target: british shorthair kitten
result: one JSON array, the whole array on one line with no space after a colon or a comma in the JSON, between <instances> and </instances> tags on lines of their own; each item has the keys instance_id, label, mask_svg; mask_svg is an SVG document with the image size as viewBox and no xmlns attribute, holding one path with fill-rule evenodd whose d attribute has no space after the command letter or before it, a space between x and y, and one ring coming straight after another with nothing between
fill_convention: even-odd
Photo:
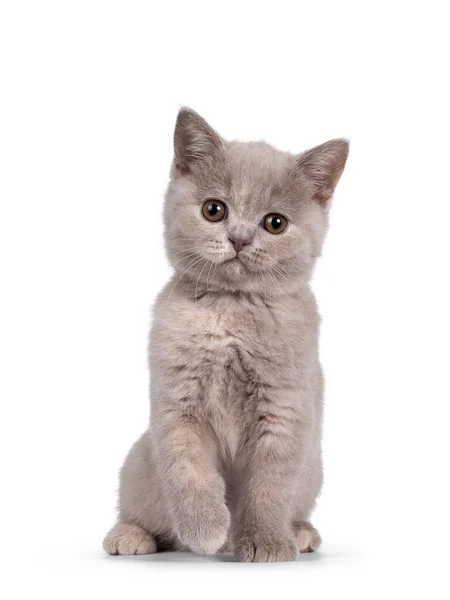
<instances>
[{"instance_id":1,"label":"british shorthair kitten","mask_svg":"<svg viewBox=\"0 0 450 600\"><path fill-rule=\"evenodd\" d=\"M309 281L326 232L330 200L344 168L349 148L347 140L335 139L297 156L277 150L264 142L245 143L224 141L195 111L183 108L178 115L174 138L174 159L165 202L165 240L174 275L156 301L149 348L151 379L151 425L132 448L121 470L118 522L104 540L104 549L111 554L142 554L165 550L189 550L210 555L223 550L233 551L239 561L288 561L318 548L321 538L309 519L322 484L321 436L323 405L323 384L318 352L319 317Z\"/></svg>"}]
</instances>

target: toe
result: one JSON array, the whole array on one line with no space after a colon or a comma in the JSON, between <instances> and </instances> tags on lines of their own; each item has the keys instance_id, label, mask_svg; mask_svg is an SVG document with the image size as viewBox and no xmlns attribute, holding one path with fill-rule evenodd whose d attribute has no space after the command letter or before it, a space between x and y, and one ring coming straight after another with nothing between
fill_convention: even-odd
<instances>
[{"instance_id":1,"label":"toe","mask_svg":"<svg viewBox=\"0 0 450 600\"><path fill-rule=\"evenodd\" d=\"M296 544L291 540L261 539L254 539L246 538L241 540L236 549L236 556L240 562L279 562L292 561L296 559L298 552Z\"/></svg>"},{"instance_id":2,"label":"toe","mask_svg":"<svg viewBox=\"0 0 450 600\"><path fill-rule=\"evenodd\" d=\"M103 547L108 554L115 555L123 555L150 554L156 552L157 548L155 538L138 526L130 524L117 524L107 535L103 543Z\"/></svg>"}]
</instances>

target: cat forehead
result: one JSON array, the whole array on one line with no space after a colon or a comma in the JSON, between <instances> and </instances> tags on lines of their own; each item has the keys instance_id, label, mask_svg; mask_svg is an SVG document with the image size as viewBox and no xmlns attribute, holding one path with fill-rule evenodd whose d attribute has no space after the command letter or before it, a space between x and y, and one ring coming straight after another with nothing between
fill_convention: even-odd
<instances>
[{"instance_id":1,"label":"cat forehead","mask_svg":"<svg viewBox=\"0 0 450 600\"><path fill-rule=\"evenodd\" d=\"M292 164L293 157L286 153L277 150L265 142L231 142L227 144L226 159L230 187L229 194L236 204L245 204L248 210L253 204L255 209L271 201L274 195L279 195L286 181L289 168Z\"/></svg>"},{"instance_id":2,"label":"cat forehead","mask_svg":"<svg viewBox=\"0 0 450 600\"><path fill-rule=\"evenodd\" d=\"M226 145L226 157L231 176L235 179L252 179L256 181L277 180L285 175L289 167L292 163L293 157L287 153L280 151L264 142L228 142Z\"/></svg>"}]
</instances>

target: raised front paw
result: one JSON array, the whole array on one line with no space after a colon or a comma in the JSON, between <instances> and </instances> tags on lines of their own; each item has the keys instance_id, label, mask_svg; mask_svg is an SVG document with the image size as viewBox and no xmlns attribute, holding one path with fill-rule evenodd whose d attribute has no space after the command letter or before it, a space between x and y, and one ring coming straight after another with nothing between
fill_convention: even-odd
<instances>
[{"instance_id":1,"label":"raised front paw","mask_svg":"<svg viewBox=\"0 0 450 600\"><path fill-rule=\"evenodd\" d=\"M176 528L178 536L181 542L195 552L203 554L214 554L223 548L226 542L230 523L230 515L225 503L215 505L214 503L201 502L191 514L179 515L177 519Z\"/></svg>"},{"instance_id":2,"label":"raised front paw","mask_svg":"<svg viewBox=\"0 0 450 600\"><path fill-rule=\"evenodd\" d=\"M283 562L292 561L296 559L298 555L298 548L295 539L279 539L269 536L267 537L258 535L254 536L242 537L238 542L235 549L235 554L238 560L242 562Z\"/></svg>"}]
</instances>

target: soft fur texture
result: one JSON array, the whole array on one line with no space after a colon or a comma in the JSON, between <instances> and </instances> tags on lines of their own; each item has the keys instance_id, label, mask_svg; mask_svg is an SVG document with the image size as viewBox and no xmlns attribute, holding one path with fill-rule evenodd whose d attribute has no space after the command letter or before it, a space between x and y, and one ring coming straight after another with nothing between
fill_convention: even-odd
<instances>
[{"instance_id":1,"label":"soft fur texture","mask_svg":"<svg viewBox=\"0 0 450 600\"><path fill-rule=\"evenodd\" d=\"M122 467L118 523L103 541L106 551L112 554L152 553L158 549L191 550L209 555L228 548L242 561L282 561L295 559L299 552L314 551L320 544L320 536L308 520L322 485L321 435L323 404L323 385L318 353L319 317L309 281L326 232L329 200L344 168L348 152L348 142L336 139L295 157L263 143L225 142L194 110L181 109L174 134L175 156L165 204L165 229L167 252L176 273L157 299L150 341L151 401L151 426L134 445ZM227 219L211 223L202 216L202 204L209 199L222 200L228 207ZM273 235L260 225L267 213L280 213L289 220L285 232ZM240 238L247 242L238 256L229 238Z\"/></svg>"}]
</instances>

